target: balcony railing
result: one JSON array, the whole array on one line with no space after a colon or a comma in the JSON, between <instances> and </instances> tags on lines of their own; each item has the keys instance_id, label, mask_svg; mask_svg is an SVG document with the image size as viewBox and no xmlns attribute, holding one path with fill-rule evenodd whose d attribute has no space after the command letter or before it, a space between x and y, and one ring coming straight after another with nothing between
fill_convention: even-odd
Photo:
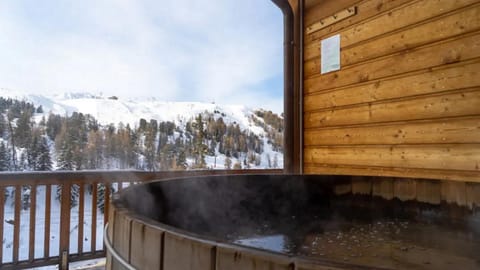
<instances>
[{"instance_id":1,"label":"balcony railing","mask_svg":"<svg viewBox=\"0 0 480 270\"><path fill-rule=\"evenodd\" d=\"M144 172L140 171L91 171L57 172L13 173L0 173L0 237L2 244L0 251L0 269L21 269L58 264L60 269L68 269L69 262L93 259L105 256L105 248L102 241L103 226L107 223L108 203L104 204L103 212L99 210L98 199L100 195L108 202L112 192L119 191L130 185L148 181L191 176L237 174L281 174L283 170L206 170L204 171ZM78 191L78 199L72 200L72 187ZM5 191L9 191L10 199L6 201ZM11 203L11 207L5 207L7 202ZM56 230L58 234L52 234L52 230ZM59 203L54 203L57 198ZM76 206L72 207L74 201Z\"/></svg>"}]
</instances>

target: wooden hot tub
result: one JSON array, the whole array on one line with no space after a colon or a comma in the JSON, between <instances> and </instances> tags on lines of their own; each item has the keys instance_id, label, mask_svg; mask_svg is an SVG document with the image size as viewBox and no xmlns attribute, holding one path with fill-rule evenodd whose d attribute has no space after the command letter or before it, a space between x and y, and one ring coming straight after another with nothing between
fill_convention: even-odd
<instances>
[{"instance_id":1,"label":"wooden hot tub","mask_svg":"<svg viewBox=\"0 0 480 270\"><path fill-rule=\"evenodd\" d=\"M258 175L237 175L173 179L134 186L123 191L113 199L110 214L107 241L111 242L113 250L135 269L219 269L226 270L243 269L426 269L480 269L480 247L479 184L462 182L418 180L395 178L336 176ZM124 269L120 262L108 254L108 269Z\"/></svg>"}]
</instances>

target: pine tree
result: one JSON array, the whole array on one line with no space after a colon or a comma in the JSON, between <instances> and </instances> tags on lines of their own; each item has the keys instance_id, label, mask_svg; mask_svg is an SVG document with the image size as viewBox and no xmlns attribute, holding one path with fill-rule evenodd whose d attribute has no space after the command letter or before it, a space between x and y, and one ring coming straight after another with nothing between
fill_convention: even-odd
<instances>
[{"instance_id":1,"label":"pine tree","mask_svg":"<svg viewBox=\"0 0 480 270\"><path fill-rule=\"evenodd\" d=\"M72 142L71 137L68 133L67 121L64 121L60 132L57 136L56 140L55 140L57 156L57 164L58 170L65 170L70 171L74 169L74 156L73 151L74 143Z\"/></svg>"},{"instance_id":2,"label":"pine tree","mask_svg":"<svg viewBox=\"0 0 480 270\"><path fill-rule=\"evenodd\" d=\"M37 170L40 171L50 171L52 168L52 163L50 155L49 147L48 146L47 139L44 137L42 137L38 147L37 165Z\"/></svg>"},{"instance_id":3,"label":"pine tree","mask_svg":"<svg viewBox=\"0 0 480 270\"><path fill-rule=\"evenodd\" d=\"M62 123L64 120L61 116L53 114L49 114L48 119L46 124L47 126L46 130L47 134L51 140L55 140L57 136L61 131L62 127Z\"/></svg>"},{"instance_id":4,"label":"pine tree","mask_svg":"<svg viewBox=\"0 0 480 270\"><path fill-rule=\"evenodd\" d=\"M6 122L2 113L0 111L0 138L4 137L4 134L6 130Z\"/></svg>"},{"instance_id":5,"label":"pine tree","mask_svg":"<svg viewBox=\"0 0 480 270\"><path fill-rule=\"evenodd\" d=\"M27 148L30 146L32 138L32 128L33 124L31 120L32 115L32 111L31 111L27 109L22 111L19 118L17 119L16 123L16 127L14 130L13 136L14 136L18 147Z\"/></svg>"},{"instance_id":6,"label":"pine tree","mask_svg":"<svg viewBox=\"0 0 480 270\"><path fill-rule=\"evenodd\" d=\"M39 143L40 137L38 133L33 136L30 146L27 149L27 159L30 170L32 170L36 171L38 167L38 159L40 147L39 148L40 142Z\"/></svg>"},{"instance_id":7,"label":"pine tree","mask_svg":"<svg viewBox=\"0 0 480 270\"><path fill-rule=\"evenodd\" d=\"M85 154L86 164L86 168L91 169L98 169L102 168L104 158L104 154L105 144L103 138L102 131L97 131L91 130L88 135L88 141L86 147Z\"/></svg>"},{"instance_id":8,"label":"pine tree","mask_svg":"<svg viewBox=\"0 0 480 270\"><path fill-rule=\"evenodd\" d=\"M16 169L20 171L25 171L29 168L28 167L27 155L25 151L22 151L20 155L20 160Z\"/></svg>"},{"instance_id":9,"label":"pine tree","mask_svg":"<svg viewBox=\"0 0 480 270\"><path fill-rule=\"evenodd\" d=\"M73 152L71 148L71 145L66 141L68 140L63 140L63 142L61 142L61 147L58 152L57 151L58 155L57 162L58 170L65 170L70 171L74 169L73 162Z\"/></svg>"},{"instance_id":10,"label":"pine tree","mask_svg":"<svg viewBox=\"0 0 480 270\"><path fill-rule=\"evenodd\" d=\"M206 166L205 158L205 154L208 150L208 146L204 144L205 134L204 125L201 114L200 114L196 117L195 121L196 120L194 125L195 129L194 140L194 148L195 166L198 168L205 168Z\"/></svg>"},{"instance_id":11,"label":"pine tree","mask_svg":"<svg viewBox=\"0 0 480 270\"><path fill-rule=\"evenodd\" d=\"M8 171L10 168L10 161L8 149L6 147L4 142L1 142L0 145L0 171Z\"/></svg>"},{"instance_id":12,"label":"pine tree","mask_svg":"<svg viewBox=\"0 0 480 270\"><path fill-rule=\"evenodd\" d=\"M147 170L151 171L155 171L158 167L156 163L157 159L157 151L155 143L157 138L158 126L157 122L152 120L147 126L146 125L145 131L144 154L146 163Z\"/></svg>"}]
</instances>

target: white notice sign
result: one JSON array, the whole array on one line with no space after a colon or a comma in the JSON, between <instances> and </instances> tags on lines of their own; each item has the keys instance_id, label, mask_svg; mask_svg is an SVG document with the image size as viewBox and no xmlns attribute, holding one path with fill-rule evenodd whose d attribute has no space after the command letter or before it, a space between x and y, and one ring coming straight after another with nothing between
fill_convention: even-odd
<instances>
[{"instance_id":1,"label":"white notice sign","mask_svg":"<svg viewBox=\"0 0 480 270\"><path fill-rule=\"evenodd\" d=\"M325 39L321 41L321 74L327 73L333 71L340 70L340 35L336 35L329 38Z\"/></svg>"}]
</instances>

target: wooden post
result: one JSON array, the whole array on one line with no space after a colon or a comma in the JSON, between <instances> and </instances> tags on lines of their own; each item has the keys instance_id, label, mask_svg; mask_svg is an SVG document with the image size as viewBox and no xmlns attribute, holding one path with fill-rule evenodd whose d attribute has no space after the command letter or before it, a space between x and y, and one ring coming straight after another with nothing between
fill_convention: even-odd
<instances>
[{"instance_id":1,"label":"wooden post","mask_svg":"<svg viewBox=\"0 0 480 270\"><path fill-rule=\"evenodd\" d=\"M80 256L83 252L84 231L84 202L85 188L85 184L81 183L80 182L79 195L79 209L78 214L79 212L78 225L78 231L77 244L78 244L77 251Z\"/></svg>"},{"instance_id":2,"label":"wooden post","mask_svg":"<svg viewBox=\"0 0 480 270\"><path fill-rule=\"evenodd\" d=\"M46 185L45 188L45 211L44 236L44 258L49 258L50 256L50 227L51 207L51 185Z\"/></svg>"},{"instance_id":3,"label":"wooden post","mask_svg":"<svg viewBox=\"0 0 480 270\"><path fill-rule=\"evenodd\" d=\"M13 246L13 261L14 263L18 263L19 257L19 253L20 231L20 213L22 205L21 198L22 186L20 185L16 185L15 188L15 199L14 220L14 225Z\"/></svg>"},{"instance_id":4,"label":"wooden post","mask_svg":"<svg viewBox=\"0 0 480 270\"><path fill-rule=\"evenodd\" d=\"M96 245L97 217L97 208L98 184L97 182L96 182L92 184L92 194L91 209L92 213L91 222L91 233L90 237L91 241L91 252L95 254L96 249Z\"/></svg>"},{"instance_id":5,"label":"wooden post","mask_svg":"<svg viewBox=\"0 0 480 270\"><path fill-rule=\"evenodd\" d=\"M60 261L59 270L68 270L69 241L70 233L70 211L71 201L70 203L71 195L71 183L66 181L62 184L61 201L61 205L60 228L60 244L59 249Z\"/></svg>"},{"instance_id":6,"label":"wooden post","mask_svg":"<svg viewBox=\"0 0 480 270\"><path fill-rule=\"evenodd\" d=\"M0 202L2 206L0 208L0 239L4 240L3 239L3 234L4 216L4 212L5 190L3 186L0 186ZM0 247L0 264L3 260L3 244L1 249Z\"/></svg>"},{"instance_id":7,"label":"wooden post","mask_svg":"<svg viewBox=\"0 0 480 270\"><path fill-rule=\"evenodd\" d=\"M29 261L32 262L34 261L35 253L35 241L36 215L36 198L37 186L35 185L31 185L30 198L30 218L29 223L30 221L29 228Z\"/></svg>"}]
</instances>

